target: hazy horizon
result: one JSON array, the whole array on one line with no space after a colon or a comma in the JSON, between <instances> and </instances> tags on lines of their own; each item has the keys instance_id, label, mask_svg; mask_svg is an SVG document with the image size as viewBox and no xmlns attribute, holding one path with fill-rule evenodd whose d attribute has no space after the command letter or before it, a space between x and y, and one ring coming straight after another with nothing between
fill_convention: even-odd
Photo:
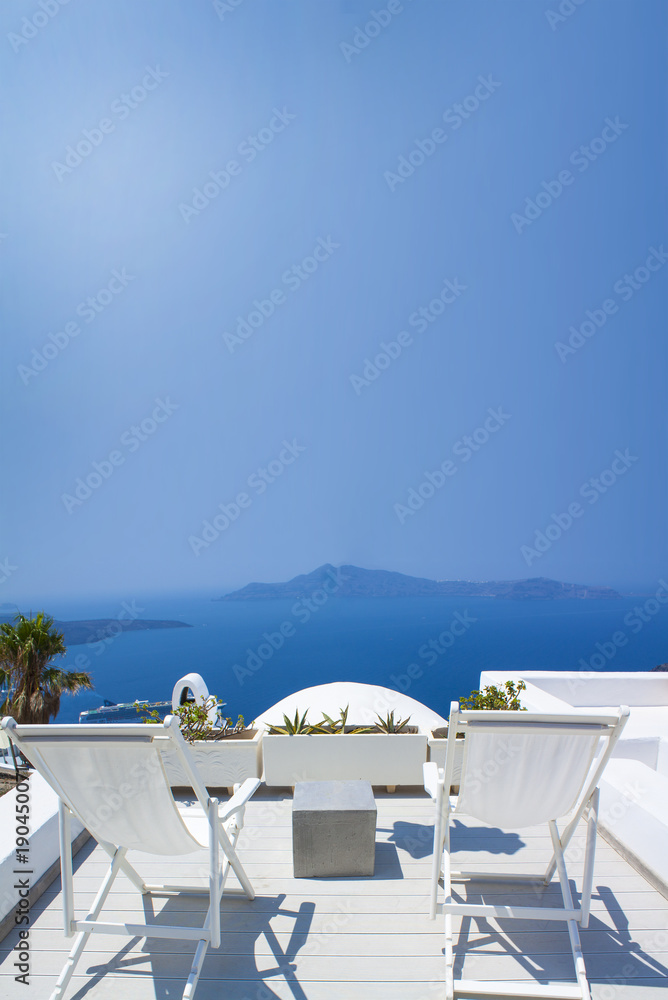
<instances>
[{"instance_id":1,"label":"hazy horizon","mask_svg":"<svg viewBox=\"0 0 668 1000\"><path fill-rule=\"evenodd\" d=\"M155 588L148 590L132 589L90 593L78 593L70 591L66 594L57 593L38 595L20 595L14 601L6 593L0 603L0 613L9 613L10 607L17 607L21 613L42 610L53 613L49 604L87 604L108 603L110 607L121 606L124 601L165 600L182 597L190 599L213 600L241 589L250 583L266 583L270 584L287 582L294 577L280 576L273 579L247 579L240 583L202 588ZM615 583L578 579L558 581L564 583L585 586L607 586L625 596L641 595L645 596L653 594L659 585L659 581L642 581ZM480 579L466 578L426 577L434 580L464 582L491 582L491 577ZM320 567L313 566L293 574L295 576L306 575ZM385 567L374 567L374 569L398 572ZM531 576L511 578L518 580L532 579ZM355 596L340 599L356 600ZM367 570L372 567L359 567ZM416 574L404 574L412 577ZM336 566L346 564L332 564Z\"/></svg>"}]
</instances>

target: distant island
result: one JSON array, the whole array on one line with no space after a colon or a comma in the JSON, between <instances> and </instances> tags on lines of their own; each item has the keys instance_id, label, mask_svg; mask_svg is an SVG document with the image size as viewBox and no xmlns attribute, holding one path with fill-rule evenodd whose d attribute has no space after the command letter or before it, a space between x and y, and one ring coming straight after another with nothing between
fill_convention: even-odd
<instances>
[{"instance_id":1,"label":"distant island","mask_svg":"<svg viewBox=\"0 0 668 1000\"><path fill-rule=\"evenodd\" d=\"M66 646L98 642L116 636L121 632L130 631L192 627L188 624L180 621L170 620L151 620L114 618L106 619L64 621L54 620L54 627L64 635L64 641ZM0 616L0 621L8 621L12 622L15 616L2 612Z\"/></svg>"},{"instance_id":2,"label":"distant island","mask_svg":"<svg viewBox=\"0 0 668 1000\"><path fill-rule=\"evenodd\" d=\"M436 581L383 570L370 570L348 565L336 568L330 564L326 564L308 574L300 575L287 582L273 584L252 582L245 587L213 600L230 601L309 598L315 590L324 588L327 593L337 597L406 597L443 596L486 597L511 600L617 599L622 596L616 591L607 587L563 583L546 578L534 578L525 580L477 582L465 581Z\"/></svg>"}]
</instances>

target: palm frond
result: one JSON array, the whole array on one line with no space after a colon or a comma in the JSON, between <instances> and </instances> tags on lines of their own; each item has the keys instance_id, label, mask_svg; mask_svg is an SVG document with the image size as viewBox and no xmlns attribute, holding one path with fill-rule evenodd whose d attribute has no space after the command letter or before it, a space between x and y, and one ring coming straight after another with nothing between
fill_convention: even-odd
<instances>
[{"instance_id":1,"label":"palm frond","mask_svg":"<svg viewBox=\"0 0 668 1000\"><path fill-rule=\"evenodd\" d=\"M14 620L14 624L4 623L0 626L0 682L8 685L10 692L4 709L20 723L48 723L58 712L62 693L73 693L94 687L89 673L78 671L65 671L52 665L52 660L67 653L63 633L54 629L54 619L42 611L31 617L19 613Z\"/></svg>"}]
</instances>

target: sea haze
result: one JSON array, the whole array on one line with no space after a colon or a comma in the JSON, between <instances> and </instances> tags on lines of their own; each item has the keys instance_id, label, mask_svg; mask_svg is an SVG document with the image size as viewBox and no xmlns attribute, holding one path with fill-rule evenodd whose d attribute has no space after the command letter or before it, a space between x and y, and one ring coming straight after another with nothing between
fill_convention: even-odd
<instances>
[{"instance_id":1,"label":"sea haze","mask_svg":"<svg viewBox=\"0 0 668 1000\"><path fill-rule=\"evenodd\" d=\"M286 695L308 686L338 680L358 681L392 687L407 687L409 665L416 664L423 673L411 681L406 693L447 716L450 701L477 687L482 669L578 670L598 652L597 643L609 650L612 633L623 632L628 642L600 669L600 654L588 669L641 671L668 660L668 608L663 606L644 623L632 613L635 606L643 606L647 596L614 600L512 601L483 598L332 598L312 613L303 603L290 600L223 602L191 597L161 597L119 598L117 602L55 603L46 610L60 619L115 618L129 605L141 618L181 620L194 628L122 633L104 643L70 645L64 664L69 669L88 669L93 676L96 691L62 699L58 722L75 721L81 709L99 706L103 698L115 701L170 699L175 680L192 670L203 675L211 692L227 703L227 714L251 719ZM452 628L462 633L442 653L428 648L429 643ZM292 625L280 648L273 650L264 633L279 647L281 624Z\"/></svg>"}]
</instances>

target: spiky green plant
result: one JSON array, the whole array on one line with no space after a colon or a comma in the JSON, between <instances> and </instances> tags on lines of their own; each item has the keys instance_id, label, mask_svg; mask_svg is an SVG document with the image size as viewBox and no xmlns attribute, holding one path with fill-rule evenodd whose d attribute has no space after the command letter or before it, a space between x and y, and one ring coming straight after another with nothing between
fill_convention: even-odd
<instances>
[{"instance_id":1,"label":"spiky green plant","mask_svg":"<svg viewBox=\"0 0 668 1000\"><path fill-rule=\"evenodd\" d=\"M377 721L376 728L384 733L389 734L398 733L402 732L410 720L410 716L402 720L395 721L395 713L393 709L384 719L377 713L378 723Z\"/></svg>"},{"instance_id":2,"label":"spiky green plant","mask_svg":"<svg viewBox=\"0 0 668 1000\"><path fill-rule=\"evenodd\" d=\"M323 712L323 718L315 731L336 735L353 735L370 733L372 730L368 727L349 727L347 722L349 711L349 705L339 710L339 717L336 721Z\"/></svg>"},{"instance_id":3,"label":"spiky green plant","mask_svg":"<svg viewBox=\"0 0 668 1000\"><path fill-rule=\"evenodd\" d=\"M298 708L293 721L287 715L283 714L284 726L271 726L268 731L270 735L301 735L313 733L314 727L306 721L308 709L300 716Z\"/></svg>"},{"instance_id":4,"label":"spiky green plant","mask_svg":"<svg viewBox=\"0 0 668 1000\"><path fill-rule=\"evenodd\" d=\"M67 652L62 634L54 628L54 619L41 611L31 618L18 613L13 623L0 623L0 684L7 684L8 694L0 708L0 714L13 716L17 722L27 724L40 724L47 723L58 714L62 693L76 694L80 690L93 688L93 683L89 673L76 671L66 671L53 666L51 661Z\"/></svg>"},{"instance_id":5,"label":"spiky green plant","mask_svg":"<svg viewBox=\"0 0 668 1000\"><path fill-rule=\"evenodd\" d=\"M340 713L338 721L333 719L325 713L323 713L323 718L320 726L327 732L331 734L345 734L349 707L339 710Z\"/></svg>"}]
</instances>

